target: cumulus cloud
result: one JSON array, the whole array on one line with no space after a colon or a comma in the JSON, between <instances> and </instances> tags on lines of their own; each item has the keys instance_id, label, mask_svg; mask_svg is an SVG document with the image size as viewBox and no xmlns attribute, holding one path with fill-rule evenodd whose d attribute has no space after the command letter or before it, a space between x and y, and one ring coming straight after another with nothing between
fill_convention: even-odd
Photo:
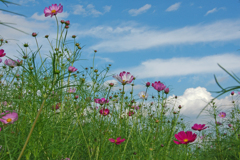
<instances>
[{"instance_id":1,"label":"cumulus cloud","mask_svg":"<svg viewBox=\"0 0 240 160\"><path fill-rule=\"evenodd\" d=\"M179 3L176 3L172 5L165 10L168 12L178 10L181 4L181 2L177 2Z\"/></svg>"},{"instance_id":2,"label":"cumulus cloud","mask_svg":"<svg viewBox=\"0 0 240 160\"><path fill-rule=\"evenodd\" d=\"M36 20L43 21L49 20L56 21L56 20L53 16L51 19L51 16L45 17L45 14L44 13L40 15L39 16L38 12L34 13L31 17L31 18ZM70 15L69 14L68 12L62 12L62 13L57 15L58 19L66 18Z\"/></svg>"},{"instance_id":3,"label":"cumulus cloud","mask_svg":"<svg viewBox=\"0 0 240 160\"><path fill-rule=\"evenodd\" d=\"M223 71L222 70L217 64L218 63L226 69L229 70L237 70L239 71L240 66L239 62L240 56L236 54L230 54L226 53L226 54L217 55L195 58L182 58L160 59L153 59L147 60L141 63L139 66L127 68L123 68L120 70L115 70L109 73L113 74L122 72L120 71L123 70L127 70L137 77L139 79L163 77L167 77L182 76L200 74L211 74L219 72L219 73ZM165 66L169 66L167 70L163 70L159 73L159 68L165 68ZM192 81L196 81L199 77L195 77ZM227 68L224 67L227 66Z\"/></svg>"},{"instance_id":4,"label":"cumulus cloud","mask_svg":"<svg viewBox=\"0 0 240 160\"><path fill-rule=\"evenodd\" d=\"M132 9L128 11L130 15L135 16L136 16L145 12L152 7L151 6L150 4L147 4L142 7L138 9Z\"/></svg>"},{"instance_id":5,"label":"cumulus cloud","mask_svg":"<svg viewBox=\"0 0 240 160\"><path fill-rule=\"evenodd\" d=\"M111 6L107 6L107 5L103 7L104 11L102 12L99 11L95 9L95 6L91 4L88 4L85 9L83 5L76 5L72 8L74 8L73 14L78 15L88 16L93 15L91 16L97 17L104 14L108 12L110 12L111 8Z\"/></svg>"}]
</instances>

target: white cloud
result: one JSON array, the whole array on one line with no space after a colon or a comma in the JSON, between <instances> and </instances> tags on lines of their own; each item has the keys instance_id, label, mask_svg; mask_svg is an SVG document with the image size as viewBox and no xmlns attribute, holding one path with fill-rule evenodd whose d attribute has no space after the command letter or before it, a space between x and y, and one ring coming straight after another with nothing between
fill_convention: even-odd
<instances>
[{"instance_id":1,"label":"white cloud","mask_svg":"<svg viewBox=\"0 0 240 160\"><path fill-rule=\"evenodd\" d=\"M182 58L160 59L153 59L147 60L143 62L138 66L129 68L122 68L121 70L117 70L110 72L110 74L119 73L123 70L127 70L128 71L139 79L165 77L182 76L200 74L214 74L222 72L222 69L216 64L218 63L219 64L229 71L230 70L240 71L240 64L239 62L240 56L236 54L220 54L222 55L205 56L207 57L197 58ZM159 73L159 68L165 68L165 66L169 66L167 70L163 70ZM198 80L196 76L193 80L194 81Z\"/></svg>"},{"instance_id":2,"label":"white cloud","mask_svg":"<svg viewBox=\"0 0 240 160\"><path fill-rule=\"evenodd\" d=\"M35 13L30 17L36 20L44 21L49 20L51 20L56 21L55 17L50 17L52 16L45 17L45 14L44 13L40 15L39 16L37 11L36 13ZM60 19L67 18L69 15L70 14L66 12L62 12L62 13L57 15L57 18Z\"/></svg>"},{"instance_id":3,"label":"white cloud","mask_svg":"<svg viewBox=\"0 0 240 160\"><path fill-rule=\"evenodd\" d=\"M194 44L198 43L211 42L218 42L222 41L224 42L239 39L240 35L239 28L240 20L222 20L213 23L207 24L201 24L193 26L188 26L181 28L173 30L151 30L146 27L137 28L132 26L118 27L114 29L108 26L101 26L82 31L79 34L89 35L101 38L104 40L90 47L91 50L96 49L105 52L118 52L135 50L139 50L162 46L173 45ZM95 31L101 31L104 33L97 32Z\"/></svg>"},{"instance_id":4,"label":"white cloud","mask_svg":"<svg viewBox=\"0 0 240 160\"><path fill-rule=\"evenodd\" d=\"M128 11L130 15L135 16L136 16L145 12L152 7L151 6L150 4L147 4L142 7L138 9L132 9Z\"/></svg>"},{"instance_id":5,"label":"white cloud","mask_svg":"<svg viewBox=\"0 0 240 160\"><path fill-rule=\"evenodd\" d=\"M108 12L110 12L111 8L111 6L107 6L107 5L103 7L105 13Z\"/></svg>"},{"instance_id":6,"label":"white cloud","mask_svg":"<svg viewBox=\"0 0 240 160\"><path fill-rule=\"evenodd\" d=\"M178 106L181 105L182 107L181 111L180 109L180 114L190 118L195 121L191 124L196 123L206 123L213 119L214 118L204 118L200 116L201 119L195 119L201 111L214 97L211 96L211 93L206 90L206 88L202 87L199 87L195 88L189 88L185 90L184 94L180 96L178 94L177 102L175 106L175 110L178 110ZM219 107L220 111L226 112L231 108L233 107L232 103L232 97L229 92L229 94L223 99L218 99L214 100L216 106ZM175 95L167 97L169 100L174 99ZM200 115L209 115L208 112L204 112ZM236 95L235 95L233 96L238 96ZM223 105L224 107L224 108L222 107Z\"/></svg>"},{"instance_id":7,"label":"white cloud","mask_svg":"<svg viewBox=\"0 0 240 160\"><path fill-rule=\"evenodd\" d=\"M176 3L167 8L166 11L169 11L167 12L172 11L178 10L179 6L180 8L181 2L177 2L179 3Z\"/></svg>"},{"instance_id":8,"label":"white cloud","mask_svg":"<svg viewBox=\"0 0 240 160\"><path fill-rule=\"evenodd\" d=\"M103 13L95 9L95 6L91 4L88 4L85 9L83 5L76 5L72 8L74 8L73 14L87 16L93 15L91 16L97 17L106 13L110 11L111 10L111 6L107 6L107 5L103 7L104 11Z\"/></svg>"},{"instance_id":9,"label":"white cloud","mask_svg":"<svg viewBox=\"0 0 240 160\"><path fill-rule=\"evenodd\" d=\"M217 8L213 8L212 10L207 11L207 14L206 12L205 16L211 13L213 13L217 11Z\"/></svg>"},{"instance_id":10,"label":"white cloud","mask_svg":"<svg viewBox=\"0 0 240 160\"><path fill-rule=\"evenodd\" d=\"M206 11L208 12L204 15L207 16L209 14L216 12L220 10L225 10L225 7L222 7L218 9L216 8L211 9L213 10Z\"/></svg>"}]
</instances>

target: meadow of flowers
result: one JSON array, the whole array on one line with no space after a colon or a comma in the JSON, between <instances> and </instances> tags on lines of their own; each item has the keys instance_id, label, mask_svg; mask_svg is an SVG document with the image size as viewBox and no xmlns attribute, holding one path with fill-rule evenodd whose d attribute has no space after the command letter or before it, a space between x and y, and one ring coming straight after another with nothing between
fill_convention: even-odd
<instances>
[{"instance_id":1,"label":"meadow of flowers","mask_svg":"<svg viewBox=\"0 0 240 160\"><path fill-rule=\"evenodd\" d=\"M0 103L1 112L0 117L0 159L52 160L63 160L110 159L115 160L122 159L181 160L207 159L226 160L240 159L240 153L239 108L235 101L232 102L232 111L228 113L222 112L215 104L214 99L204 108L215 121L215 123L201 124L196 123L189 127L180 114L182 106L175 107L168 107L170 103L175 105L178 99L176 95L170 102L167 98L170 91L161 81L146 82L146 90L134 95L133 89L135 77L129 72L124 71L118 74L107 76L110 65L101 71L94 68L94 58L98 51L94 49L93 65L88 68L79 69L74 67L74 63L80 60L82 48L76 41L76 35L72 35L73 45L69 45L66 38L70 25L70 21L58 20L56 15L62 13L63 5L54 4L44 10L45 18L56 18L57 32L56 43L51 43L49 35L44 36L51 46L48 58L43 59L41 55L41 48L37 41L37 33L31 33L36 42L37 50L33 52L26 42L20 49L21 58L15 60L7 56L3 46L9 43L1 38L0 43L0 57L7 57L3 63L1 58L2 67L0 77ZM113 92L114 83L109 83L108 86L103 85L106 77L118 80L122 87L119 92ZM222 88L224 93L231 91L231 95L235 95L234 91L240 87L224 89L216 82ZM150 97L147 92L151 88L156 90L156 96ZM132 89L130 93L125 92L125 85L131 85ZM38 55L41 62L40 67L35 63ZM146 103L147 98L152 98L152 103ZM238 79L233 78L240 83ZM91 83L87 82L88 78Z\"/></svg>"}]
</instances>

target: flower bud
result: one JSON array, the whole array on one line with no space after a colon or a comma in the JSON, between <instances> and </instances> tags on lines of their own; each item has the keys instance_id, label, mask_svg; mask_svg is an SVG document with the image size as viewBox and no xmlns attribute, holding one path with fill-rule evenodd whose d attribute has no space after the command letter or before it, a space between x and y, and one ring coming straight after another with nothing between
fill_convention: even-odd
<instances>
[{"instance_id":1,"label":"flower bud","mask_svg":"<svg viewBox=\"0 0 240 160\"><path fill-rule=\"evenodd\" d=\"M97 51L98 50L94 50L95 54Z\"/></svg>"},{"instance_id":2,"label":"flower bud","mask_svg":"<svg viewBox=\"0 0 240 160\"><path fill-rule=\"evenodd\" d=\"M70 25L70 21L68 20L66 21L65 22L66 26Z\"/></svg>"},{"instance_id":3,"label":"flower bud","mask_svg":"<svg viewBox=\"0 0 240 160\"><path fill-rule=\"evenodd\" d=\"M182 107L183 106L179 105L178 108L181 109Z\"/></svg>"},{"instance_id":4,"label":"flower bud","mask_svg":"<svg viewBox=\"0 0 240 160\"><path fill-rule=\"evenodd\" d=\"M147 82L146 85L146 87L149 87L150 86L150 82Z\"/></svg>"},{"instance_id":5,"label":"flower bud","mask_svg":"<svg viewBox=\"0 0 240 160\"><path fill-rule=\"evenodd\" d=\"M68 29L69 27L70 26L66 25L65 28Z\"/></svg>"},{"instance_id":6,"label":"flower bud","mask_svg":"<svg viewBox=\"0 0 240 160\"><path fill-rule=\"evenodd\" d=\"M81 49L80 45L79 47L78 45L78 49Z\"/></svg>"},{"instance_id":7,"label":"flower bud","mask_svg":"<svg viewBox=\"0 0 240 160\"><path fill-rule=\"evenodd\" d=\"M37 33L33 32L32 35L34 37L38 36L37 35Z\"/></svg>"},{"instance_id":8,"label":"flower bud","mask_svg":"<svg viewBox=\"0 0 240 160\"><path fill-rule=\"evenodd\" d=\"M80 97L77 95L73 98L78 99Z\"/></svg>"},{"instance_id":9,"label":"flower bud","mask_svg":"<svg viewBox=\"0 0 240 160\"><path fill-rule=\"evenodd\" d=\"M109 86L112 87L114 86L114 83L109 83Z\"/></svg>"},{"instance_id":10,"label":"flower bud","mask_svg":"<svg viewBox=\"0 0 240 160\"><path fill-rule=\"evenodd\" d=\"M23 56L23 59L27 59L27 56Z\"/></svg>"},{"instance_id":11,"label":"flower bud","mask_svg":"<svg viewBox=\"0 0 240 160\"><path fill-rule=\"evenodd\" d=\"M63 20L60 21L62 24L66 22Z\"/></svg>"},{"instance_id":12,"label":"flower bud","mask_svg":"<svg viewBox=\"0 0 240 160\"><path fill-rule=\"evenodd\" d=\"M26 43L22 46L26 47L30 46Z\"/></svg>"},{"instance_id":13,"label":"flower bud","mask_svg":"<svg viewBox=\"0 0 240 160\"><path fill-rule=\"evenodd\" d=\"M98 71L99 70L95 69L94 72L97 73Z\"/></svg>"},{"instance_id":14,"label":"flower bud","mask_svg":"<svg viewBox=\"0 0 240 160\"><path fill-rule=\"evenodd\" d=\"M175 99L177 99L177 96L175 96Z\"/></svg>"},{"instance_id":15,"label":"flower bud","mask_svg":"<svg viewBox=\"0 0 240 160\"><path fill-rule=\"evenodd\" d=\"M72 38L76 38L76 35L72 35Z\"/></svg>"},{"instance_id":16,"label":"flower bud","mask_svg":"<svg viewBox=\"0 0 240 160\"><path fill-rule=\"evenodd\" d=\"M231 95L234 95L234 91L233 92L232 90Z\"/></svg>"},{"instance_id":17,"label":"flower bud","mask_svg":"<svg viewBox=\"0 0 240 160\"><path fill-rule=\"evenodd\" d=\"M50 35L45 35L45 38L48 38L49 36Z\"/></svg>"}]
</instances>

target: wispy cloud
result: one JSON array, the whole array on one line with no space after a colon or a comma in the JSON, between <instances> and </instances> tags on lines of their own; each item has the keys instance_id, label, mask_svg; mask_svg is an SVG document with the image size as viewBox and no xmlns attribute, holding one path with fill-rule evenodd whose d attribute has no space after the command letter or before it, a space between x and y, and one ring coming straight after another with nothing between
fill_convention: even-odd
<instances>
[{"instance_id":1,"label":"wispy cloud","mask_svg":"<svg viewBox=\"0 0 240 160\"><path fill-rule=\"evenodd\" d=\"M147 60L141 63L139 66L127 68L121 68L121 70L116 70L111 72L111 74L118 73L119 73L123 70L127 70L139 79L151 78L166 77L185 76L189 75L204 74L214 74L219 73L224 71L216 64L218 63L222 66L227 70L234 70L239 72L240 70L240 66L239 62L240 56L236 54L231 54L225 53L227 54L216 55L203 57L201 58L188 58L190 57L182 58L160 59L153 59ZM161 70L161 72L159 72L159 68L166 68L164 67L168 66L168 70ZM193 77L193 81L197 81L197 77Z\"/></svg>"},{"instance_id":2,"label":"wispy cloud","mask_svg":"<svg viewBox=\"0 0 240 160\"><path fill-rule=\"evenodd\" d=\"M206 12L205 16L207 16L207 15L218 11L222 9L223 10L226 8L222 7L218 9L217 8L213 8L213 9Z\"/></svg>"},{"instance_id":3,"label":"wispy cloud","mask_svg":"<svg viewBox=\"0 0 240 160\"><path fill-rule=\"evenodd\" d=\"M145 12L152 7L151 6L150 4L147 4L142 7L138 9L132 9L128 11L130 15L135 16L136 16Z\"/></svg>"},{"instance_id":4,"label":"wispy cloud","mask_svg":"<svg viewBox=\"0 0 240 160\"><path fill-rule=\"evenodd\" d=\"M84 35L87 36L87 34L93 36L104 39L100 42L90 47L92 49L100 49L105 52L117 52L146 49L161 46L174 45L193 44L207 42L212 42L229 41L239 39L240 35L239 28L240 20L223 20L208 24L201 24L193 26L188 26L181 28L173 30L153 30L146 27L141 27L139 28L130 26L120 27L113 28L108 26L95 27L85 31L83 30L77 33L80 35ZM98 33L102 32L102 34Z\"/></svg>"},{"instance_id":5,"label":"wispy cloud","mask_svg":"<svg viewBox=\"0 0 240 160\"><path fill-rule=\"evenodd\" d=\"M76 5L72 8L74 8L73 14L87 16L93 15L91 16L98 17L100 15L102 15L108 12L110 12L111 8L111 6L107 6L107 5L103 7L103 10L105 11L101 12L95 9L95 6L91 4L87 5L85 9L83 5Z\"/></svg>"},{"instance_id":6,"label":"wispy cloud","mask_svg":"<svg viewBox=\"0 0 240 160\"><path fill-rule=\"evenodd\" d=\"M179 6L180 8L181 2L177 2L179 3L176 3L167 8L166 11L169 11L167 12L172 11L178 10Z\"/></svg>"},{"instance_id":7,"label":"wispy cloud","mask_svg":"<svg viewBox=\"0 0 240 160\"><path fill-rule=\"evenodd\" d=\"M44 21L49 20L57 21L56 20L54 17L50 18L52 16L47 17L46 18L44 13L40 15L39 16L38 12L35 13L30 17L36 20ZM69 14L68 12L62 12L62 13L57 15L58 19L66 18L70 15Z\"/></svg>"}]
</instances>

